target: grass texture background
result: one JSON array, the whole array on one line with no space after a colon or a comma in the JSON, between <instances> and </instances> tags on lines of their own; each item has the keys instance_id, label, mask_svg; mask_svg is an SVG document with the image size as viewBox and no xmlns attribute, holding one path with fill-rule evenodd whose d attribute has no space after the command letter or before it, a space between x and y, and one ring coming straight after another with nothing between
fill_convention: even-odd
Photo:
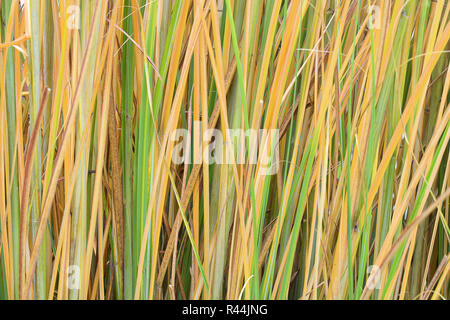
<instances>
[{"instance_id":1,"label":"grass texture background","mask_svg":"<svg viewBox=\"0 0 450 320\"><path fill-rule=\"evenodd\" d=\"M449 299L450 108L449 101L450 4L444 0L225 0L1 0L0 49L0 299ZM268 142L279 146L279 171L273 176L264 175L260 157L257 164L175 164L171 161L176 145L170 134L181 127L195 136L204 135L208 129L280 130L280 140ZM191 159L203 151L195 144L188 146ZM235 154L251 152L235 148Z\"/></svg>"}]
</instances>

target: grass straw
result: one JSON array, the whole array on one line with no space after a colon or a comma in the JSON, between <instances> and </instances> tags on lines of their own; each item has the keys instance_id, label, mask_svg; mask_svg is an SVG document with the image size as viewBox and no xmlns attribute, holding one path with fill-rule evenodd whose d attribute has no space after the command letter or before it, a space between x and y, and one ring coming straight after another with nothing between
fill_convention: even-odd
<instances>
[{"instance_id":1,"label":"grass straw","mask_svg":"<svg viewBox=\"0 0 450 320\"><path fill-rule=\"evenodd\" d=\"M450 7L445 0L341 0L190 0L26 1L1 1L0 55L0 299L90 299L94 300L151 299L448 299L450 292L449 225L450 199L450 69ZM235 138L230 130L242 130L246 135ZM222 134L222 139L208 139L213 132ZM249 149L256 137L256 149ZM273 164L277 170L266 174ZM276 139L267 134L276 130ZM173 160L185 156L182 163Z\"/></svg>"}]
</instances>

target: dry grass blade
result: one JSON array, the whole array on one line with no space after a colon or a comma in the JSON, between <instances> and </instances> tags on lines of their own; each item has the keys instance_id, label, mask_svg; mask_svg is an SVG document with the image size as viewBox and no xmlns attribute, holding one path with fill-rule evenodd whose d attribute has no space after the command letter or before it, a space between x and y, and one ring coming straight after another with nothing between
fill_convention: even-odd
<instances>
[{"instance_id":1,"label":"dry grass blade","mask_svg":"<svg viewBox=\"0 0 450 320\"><path fill-rule=\"evenodd\" d=\"M450 7L446 0L172 0L115 0L93 1L71 0L16 0L0 2L0 299L114 300L131 299L350 299L448 299L450 295L449 223L450 205Z\"/></svg>"}]
</instances>

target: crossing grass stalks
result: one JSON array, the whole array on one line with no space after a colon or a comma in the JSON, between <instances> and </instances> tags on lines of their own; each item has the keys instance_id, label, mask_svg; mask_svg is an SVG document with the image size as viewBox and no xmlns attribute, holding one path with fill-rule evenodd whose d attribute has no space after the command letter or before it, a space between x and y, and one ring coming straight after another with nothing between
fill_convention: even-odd
<instances>
[{"instance_id":1,"label":"crossing grass stalks","mask_svg":"<svg viewBox=\"0 0 450 320\"><path fill-rule=\"evenodd\" d=\"M0 0L0 299L408 299L448 299L450 292L449 223L450 203L450 7L445 0L117 0L94 1L80 0ZM226 163L208 162L203 153L213 146L204 139L213 128L224 134L224 152L234 160ZM252 134L232 140L229 129L278 131L276 139L264 134L258 142L259 152L250 149ZM180 150L180 141L172 138L177 129L185 129L193 139L184 142L183 156L190 160L178 165L173 160ZM267 175L268 166L277 170ZM268 150L268 160L260 150Z\"/></svg>"}]
</instances>

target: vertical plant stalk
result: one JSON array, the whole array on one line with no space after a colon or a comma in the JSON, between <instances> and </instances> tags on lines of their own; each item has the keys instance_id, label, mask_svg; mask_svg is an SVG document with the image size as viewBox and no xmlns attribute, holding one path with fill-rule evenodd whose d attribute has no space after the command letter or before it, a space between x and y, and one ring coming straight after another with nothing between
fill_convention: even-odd
<instances>
[{"instance_id":1,"label":"vertical plant stalk","mask_svg":"<svg viewBox=\"0 0 450 320\"><path fill-rule=\"evenodd\" d=\"M117 125L114 105L109 106L108 132L112 172L112 184L115 221L116 227L116 242L118 253L118 264L120 279L119 278L120 288L124 288L123 284L124 284L123 272L124 268L124 227L122 187L119 147L119 140L117 132Z\"/></svg>"},{"instance_id":2,"label":"vertical plant stalk","mask_svg":"<svg viewBox=\"0 0 450 320\"><path fill-rule=\"evenodd\" d=\"M31 43L29 49L31 70L31 124L33 128L36 125L37 115L39 111L41 96L41 52L40 39L41 21L40 17L41 7L41 0L28 1L29 8L31 32ZM41 207L42 184L40 175L42 162L42 138L40 134L37 136L36 151L36 155L34 159L33 170L33 175L30 192L31 200L31 216L32 236L33 242L36 238L36 234L40 217ZM35 282L36 286L36 295L37 299L45 299L47 295L47 279L46 264L47 244L45 240L41 247L37 266Z\"/></svg>"},{"instance_id":3,"label":"vertical plant stalk","mask_svg":"<svg viewBox=\"0 0 450 320\"><path fill-rule=\"evenodd\" d=\"M11 48L4 51L3 63L5 64L5 88L3 88L6 97L8 140L9 170L9 174L11 181L11 189L9 202L9 206L11 214L13 261L13 293L15 299L19 299L19 246L20 238L19 234L20 218L20 199L19 192L18 161L18 150L16 149L18 136L17 135L16 101L15 84L16 79L15 74L15 66L14 50ZM14 29L13 27L14 13L17 9L11 8L12 3L9 1L2 1L3 20L7 22L7 28L2 30L2 35L1 37L3 42L9 42Z\"/></svg>"},{"instance_id":4,"label":"vertical plant stalk","mask_svg":"<svg viewBox=\"0 0 450 320\"><path fill-rule=\"evenodd\" d=\"M122 77L122 103L121 126L123 178L123 204L124 226L124 263L123 278L124 298L128 300L133 298L133 272L132 245L132 228L133 196L132 192L133 184L133 173L132 169L133 159L133 148L132 144L133 124L133 108L134 88L133 90L135 65L134 60L134 47L132 42L127 39L127 43L123 46ZM133 19L132 10L136 10L131 5L131 0L125 0L123 13L124 19L124 30L128 35L133 36Z\"/></svg>"}]
</instances>

